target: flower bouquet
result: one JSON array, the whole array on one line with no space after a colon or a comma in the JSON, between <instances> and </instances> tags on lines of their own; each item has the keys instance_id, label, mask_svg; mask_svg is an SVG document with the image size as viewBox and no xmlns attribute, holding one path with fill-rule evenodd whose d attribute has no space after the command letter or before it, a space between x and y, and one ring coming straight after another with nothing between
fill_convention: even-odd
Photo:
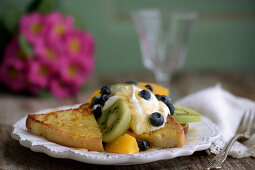
<instances>
[{"instance_id":1,"label":"flower bouquet","mask_svg":"<svg viewBox=\"0 0 255 170\"><path fill-rule=\"evenodd\" d=\"M93 70L94 64L94 41L92 36L86 31L75 28L73 22L73 18L70 16L65 17L59 12L53 12L45 14L42 14L38 12L33 12L24 15L19 19L18 30L12 38L10 42L5 46L2 62L0 66L0 82L4 84L6 87L15 92L27 91L33 94L38 94L42 91L46 91L50 92L55 96L59 98L63 98L71 95L77 93L84 84Z\"/></svg>"}]
</instances>

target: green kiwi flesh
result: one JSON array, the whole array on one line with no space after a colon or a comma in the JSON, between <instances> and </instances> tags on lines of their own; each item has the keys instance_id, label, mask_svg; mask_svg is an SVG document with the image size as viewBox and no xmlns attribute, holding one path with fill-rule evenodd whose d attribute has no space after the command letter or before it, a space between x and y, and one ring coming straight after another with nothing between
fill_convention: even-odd
<instances>
[{"instance_id":1,"label":"green kiwi flesh","mask_svg":"<svg viewBox=\"0 0 255 170\"><path fill-rule=\"evenodd\" d=\"M105 110L103 111L102 115L99 119L98 122L100 130L102 134L102 140L107 143L111 142L123 135L129 127L130 126L131 116L130 110L128 105L126 101L121 99L118 99L114 104Z\"/></svg>"},{"instance_id":2,"label":"green kiwi flesh","mask_svg":"<svg viewBox=\"0 0 255 170\"><path fill-rule=\"evenodd\" d=\"M201 115L197 112L196 111L189 108L184 107L176 105L174 105L175 107L175 111L173 116L180 124L184 124L194 122L200 122L201 120Z\"/></svg>"}]
</instances>

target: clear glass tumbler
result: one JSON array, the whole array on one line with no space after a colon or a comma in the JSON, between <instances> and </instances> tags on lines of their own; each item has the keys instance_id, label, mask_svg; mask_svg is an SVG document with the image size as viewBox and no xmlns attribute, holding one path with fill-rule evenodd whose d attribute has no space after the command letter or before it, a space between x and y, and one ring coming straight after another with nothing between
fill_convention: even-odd
<instances>
[{"instance_id":1,"label":"clear glass tumbler","mask_svg":"<svg viewBox=\"0 0 255 170\"><path fill-rule=\"evenodd\" d=\"M174 72L179 69L184 65L187 51L187 41L189 36L190 30L192 23L196 17L196 12L166 12L159 10L142 10L132 13L132 17L136 27L137 32L139 37L141 49L143 60L144 66L153 72L157 83L171 89L170 86L171 77Z\"/></svg>"}]
</instances>

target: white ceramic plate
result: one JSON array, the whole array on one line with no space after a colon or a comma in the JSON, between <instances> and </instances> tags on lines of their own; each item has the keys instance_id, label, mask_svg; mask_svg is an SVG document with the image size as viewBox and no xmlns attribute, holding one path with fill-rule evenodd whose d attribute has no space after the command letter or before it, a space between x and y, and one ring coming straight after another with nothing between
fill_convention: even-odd
<instances>
[{"instance_id":1,"label":"white ceramic plate","mask_svg":"<svg viewBox=\"0 0 255 170\"><path fill-rule=\"evenodd\" d=\"M28 132L25 126L26 118L25 117L18 121L13 125L12 137L20 142L21 145L30 148L32 151L45 153L50 156L57 158L66 158L93 164L110 165L133 164L139 164L157 161L160 160L170 159L181 156L185 156L193 154L196 151L204 150L210 147L212 141L218 137L220 133L219 129L206 117L202 116L202 122L196 123L190 123L189 131L186 137L186 142L184 148L175 148L163 149L148 151L144 151L137 154L117 154L101 152L90 151L86 151L63 146L34 135ZM80 105L75 105L73 106L64 106L57 108L41 110L42 111L37 112L38 114L48 112L54 110L62 110L66 109L75 108Z\"/></svg>"}]
</instances>

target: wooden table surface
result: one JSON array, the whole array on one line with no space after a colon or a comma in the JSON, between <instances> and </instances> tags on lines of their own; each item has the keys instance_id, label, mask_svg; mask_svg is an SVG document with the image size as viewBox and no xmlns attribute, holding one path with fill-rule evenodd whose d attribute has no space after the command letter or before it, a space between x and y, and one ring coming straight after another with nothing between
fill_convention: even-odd
<instances>
[{"instance_id":1,"label":"wooden table surface","mask_svg":"<svg viewBox=\"0 0 255 170\"><path fill-rule=\"evenodd\" d=\"M112 84L118 82L124 82L127 80L137 80L153 82L154 80L149 75L125 75L113 76L106 75L102 76L94 76L88 83L88 87L86 91L79 94L78 96L69 98L64 100L58 100L51 98L40 98L10 94L5 92L0 92L0 169L102 169L100 168L109 169L185 169L203 169L214 156L215 155L209 155L204 151L195 152L193 155L166 160L158 161L146 164L125 166L102 166L83 163L67 159L61 159L53 158L45 154L33 152L31 150L20 145L19 142L11 138L12 125L18 120L28 114L44 108L55 107L63 105L85 102L90 94L95 90L106 84ZM174 76L172 82L174 91L180 95L183 96L207 87L213 86L220 83L224 89L226 89L238 96L244 97L255 100L255 74L251 73L247 74L235 72L215 72L207 71L205 72L200 72L180 73ZM228 157L222 169L255 169L255 158L247 157L249 158L237 159Z\"/></svg>"}]
</instances>

